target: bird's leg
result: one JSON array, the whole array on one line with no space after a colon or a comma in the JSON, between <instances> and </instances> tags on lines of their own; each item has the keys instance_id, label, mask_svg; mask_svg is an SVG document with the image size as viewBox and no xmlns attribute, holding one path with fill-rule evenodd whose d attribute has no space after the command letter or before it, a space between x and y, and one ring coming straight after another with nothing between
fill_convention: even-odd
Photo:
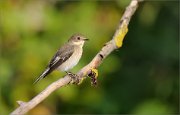
<instances>
[{"instance_id":1,"label":"bird's leg","mask_svg":"<svg viewBox=\"0 0 180 115\"><path fill-rule=\"evenodd\" d=\"M72 79L70 83L73 84L79 84L79 76L78 75L71 72L66 71L67 75L69 75L71 78Z\"/></svg>"}]
</instances>

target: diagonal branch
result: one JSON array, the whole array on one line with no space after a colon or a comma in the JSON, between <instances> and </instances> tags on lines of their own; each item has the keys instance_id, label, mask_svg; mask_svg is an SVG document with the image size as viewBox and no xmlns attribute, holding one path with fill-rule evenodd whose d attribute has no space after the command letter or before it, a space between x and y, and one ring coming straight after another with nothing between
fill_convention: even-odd
<instances>
[{"instance_id":1,"label":"diagonal branch","mask_svg":"<svg viewBox=\"0 0 180 115\"><path fill-rule=\"evenodd\" d=\"M127 27L129 24L130 20L132 16L135 12L138 6L138 3L141 1L139 0L132 0L129 5L126 9L121 19L117 29L113 37L110 41L106 43L98 53L89 64L82 68L77 74L78 75L79 75L81 79L85 78L85 76L91 73L91 69L96 69L109 54L116 49L120 48L122 45L123 40L128 30ZM11 115L21 115L26 113L29 111L41 102L46 98L53 92L63 86L68 85L71 81L72 83L72 78L69 76L67 75L63 77L56 81L51 84L45 89L31 100L29 102L17 101L17 102L19 105L19 107L12 112Z\"/></svg>"}]
</instances>

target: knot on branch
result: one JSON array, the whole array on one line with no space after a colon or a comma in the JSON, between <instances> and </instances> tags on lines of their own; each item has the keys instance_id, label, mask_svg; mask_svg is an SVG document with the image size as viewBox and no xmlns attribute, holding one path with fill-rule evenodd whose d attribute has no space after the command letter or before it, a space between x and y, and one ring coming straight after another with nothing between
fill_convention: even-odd
<instances>
[{"instance_id":1,"label":"knot on branch","mask_svg":"<svg viewBox=\"0 0 180 115\"><path fill-rule=\"evenodd\" d=\"M90 72L88 75L91 79L91 85L93 86L97 86L97 83L98 71L97 69L92 68L91 67Z\"/></svg>"},{"instance_id":2,"label":"knot on branch","mask_svg":"<svg viewBox=\"0 0 180 115\"><path fill-rule=\"evenodd\" d=\"M17 101L18 105L21 106L25 105L27 103L22 101Z\"/></svg>"}]
</instances>

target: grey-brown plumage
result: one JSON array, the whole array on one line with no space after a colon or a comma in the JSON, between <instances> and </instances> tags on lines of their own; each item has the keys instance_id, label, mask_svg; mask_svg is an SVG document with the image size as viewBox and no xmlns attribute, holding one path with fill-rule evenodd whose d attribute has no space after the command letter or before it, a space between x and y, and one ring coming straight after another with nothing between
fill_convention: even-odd
<instances>
[{"instance_id":1,"label":"grey-brown plumage","mask_svg":"<svg viewBox=\"0 0 180 115\"><path fill-rule=\"evenodd\" d=\"M75 66L79 61L82 55L84 42L87 40L89 40L79 34L76 34L72 36L71 37L66 44L65 44L58 50L49 63L45 71L38 77L34 83L36 83L40 80L47 76L49 74L56 69L62 71L67 71Z\"/></svg>"}]
</instances>

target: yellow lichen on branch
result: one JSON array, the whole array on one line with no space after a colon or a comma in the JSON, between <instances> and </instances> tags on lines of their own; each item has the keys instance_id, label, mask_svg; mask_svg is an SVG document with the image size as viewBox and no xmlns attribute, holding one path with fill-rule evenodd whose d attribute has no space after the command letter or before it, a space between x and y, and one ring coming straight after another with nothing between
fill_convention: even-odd
<instances>
[{"instance_id":1,"label":"yellow lichen on branch","mask_svg":"<svg viewBox=\"0 0 180 115\"><path fill-rule=\"evenodd\" d=\"M95 78L99 77L98 76L98 70L93 68L91 68L92 73L96 74L95 75Z\"/></svg>"},{"instance_id":2,"label":"yellow lichen on branch","mask_svg":"<svg viewBox=\"0 0 180 115\"><path fill-rule=\"evenodd\" d=\"M123 42L123 40L128 31L128 28L126 23L125 22L124 20L122 23L122 26L117 30L115 35L114 38L116 46L119 48L122 46Z\"/></svg>"}]
</instances>

